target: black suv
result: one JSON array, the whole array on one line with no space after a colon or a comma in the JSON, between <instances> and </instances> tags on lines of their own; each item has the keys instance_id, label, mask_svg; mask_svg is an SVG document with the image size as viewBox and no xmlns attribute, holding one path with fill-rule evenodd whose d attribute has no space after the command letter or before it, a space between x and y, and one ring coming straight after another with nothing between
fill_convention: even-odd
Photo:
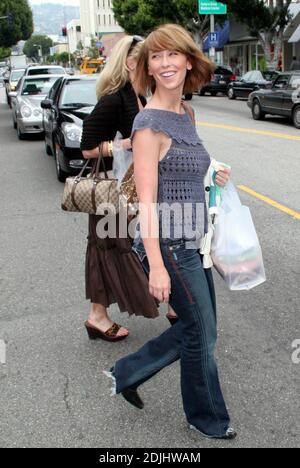
<instances>
[{"instance_id":1,"label":"black suv","mask_svg":"<svg viewBox=\"0 0 300 468\"><path fill-rule=\"evenodd\" d=\"M209 84L205 85L199 92L200 95L203 96L207 93L209 93L213 96L216 96L220 92L226 94L227 92L227 88L230 82L236 80L236 75L234 75L231 68L224 65L220 66L217 66L215 70L213 79L211 80Z\"/></svg>"}]
</instances>

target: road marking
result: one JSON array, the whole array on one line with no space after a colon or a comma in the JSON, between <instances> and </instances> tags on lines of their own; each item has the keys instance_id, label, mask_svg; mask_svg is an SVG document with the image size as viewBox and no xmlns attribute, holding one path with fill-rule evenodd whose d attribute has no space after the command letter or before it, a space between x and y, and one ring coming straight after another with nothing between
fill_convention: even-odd
<instances>
[{"instance_id":1,"label":"road marking","mask_svg":"<svg viewBox=\"0 0 300 468\"><path fill-rule=\"evenodd\" d=\"M283 139L291 140L296 141L300 141L300 136L291 135L283 133L262 130L258 130L249 128L238 127L229 125L204 122L196 121L197 125L212 128L218 128L243 133L253 134L273 137Z\"/></svg>"},{"instance_id":2,"label":"road marking","mask_svg":"<svg viewBox=\"0 0 300 468\"><path fill-rule=\"evenodd\" d=\"M275 201L270 198L259 193L244 185L238 185L238 188L243 191L253 196L254 197L259 199L270 205L283 212L291 216L295 219L300 220L300 213L285 206Z\"/></svg>"}]
</instances>

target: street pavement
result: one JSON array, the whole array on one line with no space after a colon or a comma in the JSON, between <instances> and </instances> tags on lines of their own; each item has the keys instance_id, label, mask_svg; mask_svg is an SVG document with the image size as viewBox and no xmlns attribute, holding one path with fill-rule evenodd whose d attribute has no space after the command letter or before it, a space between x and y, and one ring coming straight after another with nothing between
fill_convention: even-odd
<instances>
[{"instance_id":1,"label":"street pavement","mask_svg":"<svg viewBox=\"0 0 300 468\"><path fill-rule=\"evenodd\" d=\"M0 339L6 342L6 364L0 364L0 447L136 447L151 448L260 447L300 447L300 364L292 363L293 341L300 338L299 316L300 220L239 189L240 198L251 210L263 251L267 279L266 283L248 292L230 292L215 273L218 303L219 337L217 355L221 382L233 425L239 433L237 439L231 442L204 439L188 429L184 416L180 394L180 370L178 362L161 372L140 389L145 403L144 411L135 410L120 397L110 397L110 381L103 376L102 370L110 367L116 359L139 348L143 343L167 328L164 310L157 320L149 320L120 314L115 306L111 307L111 317L131 329L131 336L121 343L92 342L88 340L83 324L88 314L89 304L85 299L84 266L87 230L87 215L64 213L60 208L63 185L56 180L54 159L46 155L43 140L35 138L20 142L12 125L11 113L4 101L4 91L0 88L0 159L1 176L0 193L1 207L0 254ZM263 122L254 122L245 101L230 101L224 97L194 97L192 102L196 113L199 134L212 157L232 165L232 180L300 214L300 133L286 119L270 118Z\"/></svg>"}]
</instances>

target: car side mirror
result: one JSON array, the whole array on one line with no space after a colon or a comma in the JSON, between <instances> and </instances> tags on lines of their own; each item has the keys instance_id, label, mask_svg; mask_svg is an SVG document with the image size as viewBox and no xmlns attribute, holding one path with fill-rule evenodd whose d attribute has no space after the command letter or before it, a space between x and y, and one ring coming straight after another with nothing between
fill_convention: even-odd
<instances>
[{"instance_id":1,"label":"car side mirror","mask_svg":"<svg viewBox=\"0 0 300 468\"><path fill-rule=\"evenodd\" d=\"M16 98L17 96L17 92L9 92L8 94L9 98Z\"/></svg>"},{"instance_id":2,"label":"car side mirror","mask_svg":"<svg viewBox=\"0 0 300 468\"><path fill-rule=\"evenodd\" d=\"M45 100L41 101L41 108L44 109L51 109L53 104L52 100L48 99L43 99Z\"/></svg>"}]
</instances>

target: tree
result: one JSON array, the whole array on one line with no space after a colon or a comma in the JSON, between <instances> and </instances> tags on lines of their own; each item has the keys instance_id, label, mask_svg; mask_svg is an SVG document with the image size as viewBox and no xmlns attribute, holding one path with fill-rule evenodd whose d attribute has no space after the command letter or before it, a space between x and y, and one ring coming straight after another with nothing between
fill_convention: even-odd
<instances>
[{"instance_id":1,"label":"tree","mask_svg":"<svg viewBox=\"0 0 300 468\"><path fill-rule=\"evenodd\" d=\"M170 0L166 1L158 0L113 0L113 10L118 23L124 28L127 33L145 35L149 33L152 29L160 24L171 22L179 24L188 29L192 34L197 44L201 46L204 39L207 35L210 26L209 15L199 15L198 10L198 0ZM226 17L222 15L218 17L218 23L222 26Z\"/></svg>"},{"instance_id":2,"label":"tree","mask_svg":"<svg viewBox=\"0 0 300 468\"><path fill-rule=\"evenodd\" d=\"M39 56L39 47L37 47L37 45L42 47L42 55L45 56L49 55L50 51L50 47L52 47L53 43L52 39L46 36L42 35L34 35L25 43L23 51L25 55L28 57L37 59Z\"/></svg>"},{"instance_id":3,"label":"tree","mask_svg":"<svg viewBox=\"0 0 300 468\"><path fill-rule=\"evenodd\" d=\"M19 41L28 39L31 35L33 31L33 22L32 11L29 6L27 0L0 0L0 16L9 16L9 19L0 19L0 47L6 47L8 48L14 45Z\"/></svg>"},{"instance_id":4,"label":"tree","mask_svg":"<svg viewBox=\"0 0 300 468\"><path fill-rule=\"evenodd\" d=\"M59 54L59 62L61 62L65 67L68 64L69 60L69 54L66 52L61 52L63 53Z\"/></svg>"},{"instance_id":5,"label":"tree","mask_svg":"<svg viewBox=\"0 0 300 468\"><path fill-rule=\"evenodd\" d=\"M96 46L96 39L91 36L91 45L88 50L87 54L89 57L94 59L99 58L99 50Z\"/></svg>"},{"instance_id":6,"label":"tree","mask_svg":"<svg viewBox=\"0 0 300 468\"><path fill-rule=\"evenodd\" d=\"M264 0L222 0L222 3L227 4L231 13L236 20L246 25L252 36L257 37L264 51L268 69L276 69L284 41L283 34L285 29L291 18L289 11L291 0L270 0L270 5Z\"/></svg>"},{"instance_id":7,"label":"tree","mask_svg":"<svg viewBox=\"0 0 300 468\"><path fill-rule=\"evenodd\" d=\"M2 60L4 58L9 57L11 53L11 49L10 48L6 48L0 47L0 60Z\"/></svg>"}]
</instances>

